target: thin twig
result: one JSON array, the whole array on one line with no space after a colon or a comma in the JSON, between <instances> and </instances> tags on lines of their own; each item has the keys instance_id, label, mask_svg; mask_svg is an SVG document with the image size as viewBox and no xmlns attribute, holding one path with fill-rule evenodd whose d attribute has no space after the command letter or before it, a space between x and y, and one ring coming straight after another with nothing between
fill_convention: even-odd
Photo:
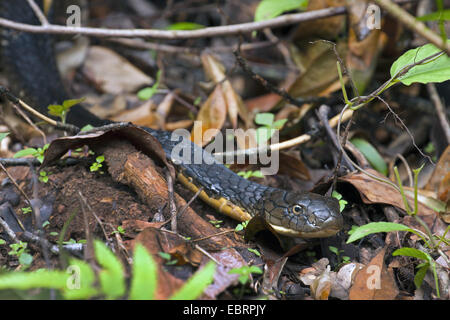
<instances>
[{"instance_id":1,"label":"thin twig","mask_svg":"<svg viewBox=\"0 0 450 320\"><path fill-rule=\"evenodd\" d=\"M27 0L27 1L29 5L32 9L37 17L40 21L42 25L43 26L47 26L50 24L47 19L45 15L40 8L35 2L34 0Z\"/></svg>"},{"instance_id":2,"label":"thin twig","mask_svg":"<svg viewBox=\"0 0 450 320\"><path fill-rule=\"evenodd\" d=\"M171 230L175 232L177 232L177 211L175 202L174 197L173 181L172 176L169 170L167 170L166 177L168 193L169 210L171 218Z\"/></svg>"},{"instance_id":3,"label":"thin twig","mask_svg":"<svg viewBox=\"0 0 450 320\"><path fill-rule=\"evenodd\" d=\"M202 187L200 187L197 191L191 198L176 214L177 217L183 214L192 203L199 195L204 188ZM162 223L159 228L161 228L172 220L172 218L171 218Z\"/></svg>"},{"instance_id":4,"label":"thin twig","mask_svg":"<svg viewBox=\"0 0 450 320\"><path fill-rule=\"evenodd\" d=\"M256 81L269 91L277 94L283 98L287 102L296 106L301 107L306 103L318 102L324 99L319 97L305 98L294 98L283 89L280 89L275 86L259 75L254 72L248 65L246 61L240 53L238 48L238 50L232 51L240 67Z\"/></svg>"},{"instance_id":5,"label":"thin twig","mask_svg":"<svg viewBox=\"0 0 450 320\"><path fill-rule=\"evenodd\" d=\"M443 50L450 56L450 44L443 41L441 37L427 27L423 22L419 21L413 16L396 4L389 0L375 0L374 2L380 6L384 9L391 15L408 28Z\"/></svg>"},{"instance_id":6,"label":"thin twig","mask_svg":"<svg viewBox=\"0 0 450 320\"><path fill-rule=\"evenodd\" d=\"M17 30L34 33L67 34L73 35L77 34L100 37L116 37L133 38L137 37L144 38L165 39L169 40L178 39L187 39L235 35L243 33L248 33L268 28L274 28L322 18L345 14L347 10L342 6L294 14L287 14L268 20L223 26L211 27L194 30L168 30L146 29L110 29L86 27L65 26L50 24L46 26L39 26L21 23L2 18L0 18L0 26Z\"/></svg>"},{"instance_id":7,"label":"thin twig","mask_svg":"<svg viewBox=\"0 0 450 320\"><path fill-rule=\"evenodd\" d=\"M308 134L304 134L295 138L278 143L267 146L240 150L228 152L217 153L212 154L217 158L231 157L240 156L248 156L257 154L270 152L277 151L293 147L297 145L305 143L311 140L312 136ZM344 122L348 120L353 114L353 110L348 110L348 107L340 119L340 114L335 116L329 120L329 125L332 127L336 127L338 123L339 119Z\"/></svg>"},{"instance_id":8,"label":"thin twig","mask_svg":"<svg viewBox=\"0 0 450 320\"><path fill-rule=\"evenodd\" d=\"M435 107L437 116L442 129L443 130L447 145L449 145L450 143L450 128L446 115L445 108L441 100L434 84L435 83L428 83L427 85L427 89L431 99L432 100Z\"/></svg>"},{"instance_id":9,"label":"thin twig","mask_svg":"<svg viewBox=\"0 0 450 320\"><path fill-rule=\"evenodd\" d=\"M0 95L8 100L14 104L23 108L37 117L53 126L58 129L70 132L71 133L77 133L81 130L79 128L73 125L69 124L65 124L61 122L52 119L44 115L37 111L22 100L13 95L8 89L3 86L0 86Z\"/></svg>"}]
</instances>

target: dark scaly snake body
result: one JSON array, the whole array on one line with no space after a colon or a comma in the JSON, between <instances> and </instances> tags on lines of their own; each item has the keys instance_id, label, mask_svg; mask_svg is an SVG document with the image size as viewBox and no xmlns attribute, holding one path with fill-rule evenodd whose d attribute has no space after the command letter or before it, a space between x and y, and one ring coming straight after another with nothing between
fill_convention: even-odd
<instances>
[{"instance_id":1,"label":"dark scaly snake body","mask_svg":"<svg viewBox=\"0 0 450 320\"><path fill-rule=\"evenodd\" d=\"M175 162L181 182L193 191L203 187L200 197L206 202L221 212L241 221L260 215L269 226L279 234L297 237L324 237L333 235L341 229L343 222L336 199L307 192L291 192L262 185L243 178L216 161L211 155L198 146L186 140L173 141L169 132L143 128L159 140L168 158L172 160L172 152L177 143L183 143L192 160L195 152L201 152L202 156L211 160L211 164L196 164L192 161ZM0 62L14 92L20 93L24 99L38 108L40 112L45 113L47 105L61 102L68 97L58 73L54 56L51 36L33 34L3 29L0 56ZM25 0L0 0L0 16L7 19L30 24L40 24ZM87 124L99 126L110 122L98 118L82 107L78 105L69 112L67 122L81 127Z\"/></svg>"}]
</instances>

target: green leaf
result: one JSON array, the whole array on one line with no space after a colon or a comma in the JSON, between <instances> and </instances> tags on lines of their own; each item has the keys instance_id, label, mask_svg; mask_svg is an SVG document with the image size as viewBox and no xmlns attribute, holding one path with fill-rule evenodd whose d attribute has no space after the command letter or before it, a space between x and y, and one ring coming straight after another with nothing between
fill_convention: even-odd
<instances>
[{"instance_id":1,"label":"green leaf","mask_svg":"<svg viewBox=\"0 0 450 320\"><path fill-rule=\"evenodd\" d=\"M291 11L297 9L306 9L308 2L307 0L262 0L257 7L255 12L255 16L254 21L260 21L274 18L284 13L284 12Z\"/></svg>"},{"instance_id":2,"label":"green leaf","mask_svg":"<svg viewBox=\"0 0 450 320\"><path fill-rule=\"evenodd\" d=\"M275 129L280 130L284 125L287 121L289 119L282 119L275 121L272 126Z\"/></svg>"},{"instance_id":3,"label":"green leaf","mask_svg":"<svg viewBox=\"0 0 450 320\"><path fill-rule=\"evenodd\" d=\"M450 9L446 9L448 10L439 11L435 12L425 15L418 17L417 16L417 20L422 21L427 21L446 20L450 20Z\"/></svg>"},{"instance_id":4,"label":"green leaf","mask_svg":"<svg viewBox=\"0 0 450 320\"><path fill-rule=\"evenodd\" d=\"M96 278L94 272L89 264L83 261L76 259L71 259L69 266L66 273L67 278L65 286L63 288L63 294L66 299L87 299L94 296L98 295L98 290L94 285Z\"/></svg>"},{"instance_id":5,"label":"green leaf","mask_svg":"<svg viewBox=\"0 0 450 320\"><path fill-rule=\"evenodd\" d=\"M65 272L53 270L47 270L41 269L36 271L30 272L9 272L0 276L0 290L9 289L25 290L37 288L49 288L60 289L65 288L68 276Z\"/></svg>"},{"instance_id":6,"label":"green leaf","mask_svg":"<svg viewBox=\"0 0 450 320\"><path fill-rule=\"evenodd\" d=\"M247 248L248 251L253 253L257 256L260 257L261 255L261 254L258 250L250 248Z\"/></svg>"},{"instance_id":7,"label":"green leaf","mask_svg":"<svg viewBox=\"0 0 450 320\"><path fill-rule=\"evenodd\" d=\"M399 255L413 257L424 260L429 262L433 261L432 257L427 253L417 249L408 247L404 247L394 251L392 254L393 256L397 256Z\"/></svg>"},{"instance_id":8,"label":"green leaf","mask_svg":"<svg viewBox=\"0 0 450 320\"><path fill-rule=\"evenodd\" d=\"M0 135L0 142L7 136L9 135L9 132L1 132Z\"/></svg>"},{"instance_id":9,"label":"green leaf","mask_svg":"<svg viewBox=\"0 0 450 320\"><path fill-rule=\"evenodd\" d=\"M213 261L209 261L202 269L198 271L190 278L189 278L184 286L169 299L172 300L193 300L198 298L203 292L206 287L212 282L216 267L215 263Z\"/></svg>"},{"instance_id":10,"label":"green leaf","mask_svg":"<svg viewBox=\"0 0 450 320\"><path fill-rule=\"evenodd\" d=\"M36 154L39 151L33 148L28 148L26 149L21 150L14 154L13 158L18 158Z\"/></svg>"},{"instance_id":11,"label":"green leaf","mask_svg":"<svg viewBox=\"0 0 450 320\"><path fill-rule=\"evenodd\" d=\"M427 272L430 265L428 264L430 263L426 263L418 269L414 278L414 282L417 289L419 289L421 286L423 282L423 280Z\"/></svg>"},{"instance_id":12,"label":"green leaf","mask_svg":"<svg viewBox=\"0 0 450 320\"><path fill-rule=\"evenodd\" d=\"M359 138L354 138L350 140L355 146L364 156L373 167L374 169L383 174L386 175L388 174L388 169L387 164L375 148L367 141L363 139Z\"/></svg>"},{"instance_id":13,"label":"green leaf","mask_svg":"<svg viewBox=\"0 0 450 320\"><path fill-rule=\"evenodd\" d=\"M157 283L157 279L158 269L157 265L152 257L141 243L137 243L134 250L133 267L133 277L131 281L130 299L135 300L153 300L156 289Z\"/></svg>"},{"instance_id":14,"label":"green leaf","mask_svg":"<svg viewBox=\"0 0 450 320\"><path fill-rule=\"evenodd\" d=\"M395 223L387 222L373 222L359 227L354 230L351 235L347 241L347 243L350 243L360 239L370 234L382 232L402 231L406 231L415 232L412 229L404 225Z\"/></svg>"},{"instance_id":15,"label":"green leaf","mask_svg":"<svg viewBox=\"0 0 450 320\"><path fill-rule=\"evenodd\" d=\"M269 127L260 127L256 129L256 141L258 145L265 145L266 143L272 136L276 130Z\"/></svg>"},{"instance_id":16,"label":"green leaf","mask_svg":"<svg viewBox=\"0 0 450 320\"><path fill-rule=\"evenodd\" d=\"M152 87L148 87L140 90L137 94L138 98L141 100L149 100L157 91L160 84L161 72L161 70L158 70L156 77L156 80Z\"/></svg>"},{"instance_id":17,"label":"green leaf","mask_svg":"<svg viewBox=\"0 0 450 320\"><path fill-rule=\"evenodd\" d=\"M64 111L64 109L62 105L49 105L47 108L49 114L54 116L61 117Z\"/></svg>"},{"instance_id":18,"label":"green leaf","mask_svg":"<svg viewBox=\"0 0 450 320\"><path fill-rule=\"evenodd\" d=\"M205 26L200 24L189 22L178 22L172 24L167 27L167 30L192 30L201 29L205 28Z\"/></svg>"},{"instance_id":19,"label":"green leaf","mask_svg":"<svg viewBox=\"0 0 450 320\"><path fill-rule=\"evenodd\" d=\"M75 105L76 105L84 101L85 100L84 96L83 98L77 99L69 99L64 101L62 105L65 111L66 111Z\"/></svg>"},{"instance_id":20,"label":"green leaf","mask_svg":"<svg viewBox=\"0 0 450 320\"><path fill-rule=\"evenodd\" d=\"M427 63L415 66L409 70L406 74L397 79L407 86L416 82L422 83L439 82L443 82L450 79L450 57L443 53L442 55ZM428 57L442 50L431 44L426 44L426 45L410 50L405 53L396 60L391 67L390 74L393 77L406 66L412 64Z\"/></svg>"},{"instance_id":21,"label":"green leaf","mask_svg":"<svg viewBox=\"0 0 450 320\"><path fill-rule=\"evenodd\" d=\"M264 125L269 126L271 127L274 121L275 116L271 113L257 113L255 117L255 123L259 125Z\"/></svg>"},{"instance_id":22,"label":"green leaf","mask_svg":"<svg viewBox=\"0 0 450 320\"><path fill-rule=\"evenodd\" d=\"M89 124L84 126L79 130L83 132L86 131L92 130L94 127L91 125Z\"/></svg>"},{"instance_id":23,"label":"green leaf","mask_svg":"<svg viewBox=\"0 0 450 320\"><path fill-rule=\"evenodd\" d=\"M19 263L26 266L32 265L31 264L33 260L33 256L27 253L22 253L19 257Z\"/></svg>"},{"instance_id":24,"label":"green leaf","mask_svg":"<svg viewBox=\"0 0 450 320\"><path fill-rule=\"evenodd\" d=\"M95 255L99 264L104 268L99 274L99 278L103 293L105 293L109 299L117 298L125 294L125 285L124 270L122 265L120 261L104 243L99 240L94 241Z\"/></svg>"}]
</instances>

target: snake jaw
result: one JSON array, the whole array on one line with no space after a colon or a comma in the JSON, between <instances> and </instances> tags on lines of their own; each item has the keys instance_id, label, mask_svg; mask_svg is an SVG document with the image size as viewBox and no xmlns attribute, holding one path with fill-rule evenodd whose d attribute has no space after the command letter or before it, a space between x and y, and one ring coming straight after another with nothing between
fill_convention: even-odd
<instances>
[{"instance_id":1,"label":"snake jaw","mask_svg":"<svg viewBox=\"0 0 450 320\"><path fill-rule=\"evenodd\" d=\"M343 218L340 213L338 200L332 198L310 193L296 193L285 191L281 195L278 189L277 191L271 194L277 199L269 202L265 209L266 221L275 232L279 234L292 237L313 238L319 238L332 236L342 229L343 225ZM303 208L302 212L298 211L298 206ZM292 208L297 208L296 210L292 210ZM280 198L284 199L281 202Z\"/></svg>"}]
</instances>

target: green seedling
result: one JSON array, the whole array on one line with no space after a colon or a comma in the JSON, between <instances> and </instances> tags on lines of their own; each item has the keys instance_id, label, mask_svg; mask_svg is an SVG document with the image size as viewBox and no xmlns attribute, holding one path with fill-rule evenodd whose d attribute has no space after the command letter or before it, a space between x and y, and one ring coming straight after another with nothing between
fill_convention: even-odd
<instances>
[{"instance_id":1,"label":"green seedling","mask_svg":"<svg viewBox=\"0 0 450 320\"><path fill-rule=\"evenodd\" d=\"M261 126L256 129L256 140L258 145L262 145L266 143L273 135L276 131L281 129L287 121L287 119L282 119L275 121L275 116L271 113L258 113L255 118L255 123Z\"/></svg>"},{"instance_id":2,"label":"green seedling","mask_svg":"<svg viewBox=\"0 0 450 320\"><path fill-rule=\"evenodd\" d=\"M103 163L105 159L103 155L96 157L96 161L90 166L90 171L93 172L99 171L100 167L101 169L103 165L101 164Z\"/></svg>"},{"instance_id":3,"label":"green seedling","mask_svg":"<svg viewBox=\"0 0 450 320\"><path fill-rule=\"evenodd\" d=\"M336 198L339 202L340 210L341 213L345 208L345 206L349 203L344 199L343 199L341 194L334 190L332 193L332 197Z\"/></svg>"},{"instance_id":4,"label":"green seedling","mask_svg":"<svg viewBox=\"0 0 450 320\"><path fill-rule=\"evenodd\" d=\"M158 255L163 258L167 262L164 264L169 265L174 265L178 263L178 260L176 259L172 259L172 256L168 253L162 252L158 252Z\"/></svg>"},{"instance_id":5,"label":"green seedling","mask_svg":"<svg viewBox=\"0 0 450 320\"><path fill-rule=\"evenodd\" d=\"M342 256L342 254L344 251L345 250L340 250L337 248L333 246L328 246L329 250L332 252L337 256L338 264L340 266L347 263L351 262L350 259L350 257L346 256Z\"/></svg>"},{"instance_id":6,"label":"green seedling","mask_svg":"<svg viewBox=\"0 0 450 320\"><path fill-rule=\"evenodd\" d=\"M249 222L250 221L244 221L240 223L236 226L235 231L236 232L238 232L244 230L247 226Z\"/></svg>"},{"instance_id":7,"label":"green seedling","mask_svg":"<svg viewBox=\"0 0 450 320\"><path fill-rule=\"evenodd\" d=\"M247 171L241 171L237 173L238 175L244 177L242 178L249 179L251 177L260 178L264 178L264 176L260 170L256 170L254 171L251 170Z\"/></svg>"},{"instance_id":8,"label":"green seedling","mask_svg":"<svg viewBox=\"0 0 450 320\"><path fill-rule=\"evenodd\" d=\"M49 114L60 118L62 123L66 123L66 118L68 113L72 107L84 101L85 99L86 98L82 98L80 99L72 99L66 100L61 104L63 105L50 105L46 108L48 108L48 112Z\"/></svg>"},{"instance_id":9,"label":"green seedling","mask_svg":"<svg viewBox=\"0 0 450 320\"><path fill-rule=\"evenodd\" d=\"M33 257L27 252L27 248L28 244L26 242L18 241L20 242L14 243L9 245L11 249L8 253L8 254L12 256L16 256L18 259L20 264L24 266L26 268L30 266L33 260Z\"/></svg>"},{"instance_id":10,"label":"green seedling","mask_svg":"<svg viewBox=\"0 0 450 320\"><path fill-rule=\"evenodd\" d=\"M49 179L48 174L51 174L44 171L42 169L39 173L39 181L44 182L42 183L47 183Z\"/></svg>"},{"instance_id":11,"label":"green seedling","mask_svg":"<svg viewBox=\"0 0 450 320\"><path fill-rule=\"evenodd\" d=\"M21 208L22 213L25 214L30 213L32 212L32 208L30 207L23 207L25 208Z\"/></svg>"},{"instance_id":12,"label":"green seedling","mask_svg":"<svg viewBox=\"0 0 450 320\"><path fill-rule=\"evenodd\" d=\"M138 98L141 100L145 101L150 99L157 91L160 84L161 76L161 70L158 70L157 74L156 75L156 80L154 84L150 87L147 87L140 90L137 94Z\"/></svg>"},{"instance_id":13,"label":"green seedling","mask_svg":"<svg viewBox=\"0 0 450 320\"><path fill-rule=\"evenodd\" d=\"M44 158L44 154L47 149L48 149L49 145L50 144L46 144L41 148L36 148L38 149L33 148L29 148L21 150L14 154L13 158L18 158L25 157L29 155L33 156L34 157L41 163L43 162Z\"/></svg>"}]
</instances>

